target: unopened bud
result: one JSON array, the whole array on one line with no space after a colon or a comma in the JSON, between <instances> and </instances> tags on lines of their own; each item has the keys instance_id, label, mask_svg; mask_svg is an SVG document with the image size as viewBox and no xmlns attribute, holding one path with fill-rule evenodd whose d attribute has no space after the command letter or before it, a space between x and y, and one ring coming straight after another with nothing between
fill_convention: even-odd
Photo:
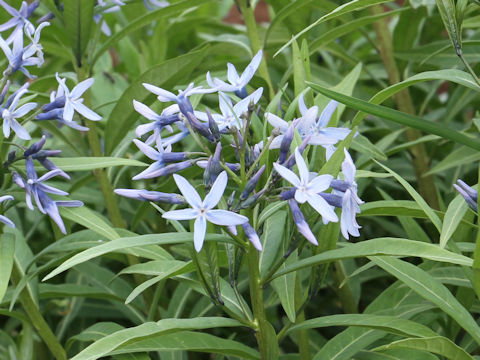
<instances>
[{"instance_id":1,"label":"unopened bud","mask_svg":"<svg viewBox=\"0 0 480 360\"><path fill-rule=\"evenodd\" d=\"M315 245L318 245L318 243L303 215L297 203L294 199L289 200L289 205L292 212L293 218L299 232L309 241Z\"/></svg>"},{"instance_id":2,"label":"unopened bud","mask_svg":"<svg viewBox=\"0 0 480 360\"><path fill-rule=\"evenodd\" d=\"M210 109L206 109L206 112L208 119L209 128L216 142L219 142L220 140L221 135L217 124L213 118L209 110Z\"/></svg>"},{"instance_id":3,"label":"unopened bud","mask_svg":"<svg viewBox=\"0 0 480 360\"><path fill-rule=\"evenodd\" d=\"M39 152L44 145L46 141L46 138L44 134L41 139L30 146L24 153L24 157L27 158L27 157L37 153L38 152Z\"/></svg>"},{"instance_id":4,"label":"unopened bud","mask_svg":"<svg viewBox=\"0 0 480 360\"><path fill-rule=\"evenodd\" d=\"M254 246L258 251L262 251L263 248L259 237L257 233L253 227L248 223L250 222L246 222L241 225L248 239Z\"/></svg>"},{"instance_id":5,"label":"unopened bud","mask_svg":"<svg viewBox=\"0 0 480 360\"><path fill-rule=\"evenodd\" d=\"M240 196L240 200L244 200L248 198L248 197L255 188L259 180L265 169L265 165L262 165L262 166L257 172L247 183L244 190Z\"/></svg>"}]
</instances>

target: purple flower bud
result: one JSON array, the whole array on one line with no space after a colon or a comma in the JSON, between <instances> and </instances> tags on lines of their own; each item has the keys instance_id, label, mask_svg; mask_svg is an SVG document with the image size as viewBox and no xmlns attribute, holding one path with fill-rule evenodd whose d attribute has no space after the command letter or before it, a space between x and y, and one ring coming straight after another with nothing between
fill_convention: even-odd
<instances>
[{"instance_id":1,"label":"purple flower bud","mask_svg":"<svg viewBox=\"0 0 480 360\"><path fill-rule=\"evenodd\" d=\"M283 137L280 146L280 153L278 163L282 164L286 160L288 153L290 149L290 146L293 140L295 127L297 122L295 120L288 128Z\"/></svg>"},{"instance_id":2,"label":"purple flower bud","mask_svg":"<svg viewBox=\"0 0 480 360\"><path fill-rule=\"evenodd\" d=\"M239 235L238 234L237 227L233 225L231 226L226 226L227 230L235 236Z\"/></svg>"},{"instance_id":3,"label":"purple flower bud","mask_svg":"<svg viewBox=\"0 0 480 360\"><path fill-rule=\"evenodd\" d=\"M244 200L248 198L248 197L255 188L259 180L265 169L265 165L262 165L262 166L257 172L247 183L244 190L240 196L240 200Z\"/></svg>"},{"instance_id":4,"label":"purple flower bud","mask_svg":"<svg viewBox=\"0 0 480 360\"><path fill-rule=\"evenodd\" d=\"M172 204L185 204L185 200L180 195L160 192L154 191L141 190L129 189L115 189L114 192L118 195L142 201L151 201L167 203Z\"/></svg>"},{"instance_id":5,"label":"purple flower bud","mask_svg":"<svg viewBox=\"0 0 480 360\"><path fill-rule=\"evenodd\" d=\"M63 107L64 109L66 99L65 96L62 96L55 99L55 100L50 103L43 106L42 109L44 112L48 112L54 109L59 109L60 107L63 111Z\"/></svg>"},{"instance_id":6,"label":"purple flower bud","mask_svg":"<svg viewBox=\"0 0 480 360\"><path fill-rule=\"evenodd\" d=\"M227 205L229 209L231 208L234 202L235 198L235 193L237 192L233 191L232 192L227 201Z\"/></svg>"},{"instance_id":7,"label":"purple flower bud","mask_svg":"<svg viewBox=\"0 0 480 360\"><path fill-rule=\"evenodd\" d=\"M186 116L189 123L195 131L204 137L211 142L215 142L212 134L207 126L199 121L198 120L191 111Z\"/></svg>"},{"instance_id":8,"label":"purple flower bud","mask_svg":"<svg viewBox=\"0 0 480 360\"><path fill-rule=\"evenodd\" d=\"M241 165L238 163L227 163L229 162L225 163L225 164L228 168L234 172L236 172L240 171Z\"/></svg>"},{"instance_id":9,"label":"purple flower bud","mask_svg":"<svg viewBox=\"0 0 480 360\"><path fill-rule=\"evenodd\" d=\"M45 15L41 17L37 20L37 24L42 24L40 23L46 22L55 18L55 16L53 12L50 12Z\"/></svg>"},{"instance_id":10,"label":"purple flower bud","mask_svg":"<svg viewBox=\"0 0 480 360\"><path fill-rule=\"evenodd\" d=\"M59 109L55 109L42 113L38 114L35 116L35 120L62 120L63 118L63 108L57 108Z\"/></svg>"},{"instance_id":11,"label":"purple flower bud","mask_svg":"<svg viewBox=\"0 0 480 360\"><path fill-rule=\"evenodd\" d=\"M2 104L5 98L5 97L10 85L10 80L7 80L7 81L0 95L0 104Z\"/></svg>"},{"instance_id":12,"label":"purple flower bud","mask_svg":"<svg viewBox=\"0 0 480 360\"><path fill-rule=\"evenodd\" d=\"M135 180L142 179L142 178L147 179L153 178L161 176L165 176L173 174L185 169L193 165L195 161L189 160L188 160L178 163L174 163L166 166L155 171L153 171L144 176L140 177L136 176L131 179Z\"/></svg>"},{"instance_id":13,"label":"purple flower bud","mask_svg":"<svg viewBox=\"0 0 480 360\"><path fill-rule=\"evenodd\" d=\"M33 158L35 158L41 163L44 168L50 171L55 170L60 170L60 171L58 175L63 177L66 179L70 180L70 176L62 170L57 167L54 163L47 158L45 157L40 157L36 158L34 155Z\"/></svg>"},{"instance_id":14,"label":"purple flower bud","mask_svg":"<svg viewBox=\"0 0 480 360\"><path fill-rule=\"evenodd\" d=\"M295 164L295 157L293 153L288 157L288 158L285 163L286 164L283 164L286 168L291 169ZM302 155L308 144L310 140L310 136L307 136L303 141L301 145L298 148L299 153Z\"/></svg>"},{"instance_id":15,"label":"purple flower bud","mask_svg":"<svg viewBox=\"0 0 480 360\"><path fill-rule=\"evenodd\" d=\"M44 145L46 141L46 138L44 134L41 139L30 146L24 153L24 157L26 158L30 156L39 152Z\"/></svg>"},{"instance_id":16,"label":"purple flower bud","mask_svg":"<svg viewBox=\"0 0 480 360\"><path fill-rule=\"evenodd\" d=\"M170 163L175 162L182 161L187 159L187 153L185 152L164 152L163 154L163 158L162 158L165 163Z\"/></svg>"},{"instance_id":17,"label":"purple flower bud","mask_svg":"<svg viewBox=\"0 0 480 360\"><path fill-rule=\"evenodd\" d=\"M459 179L456 184L453 185L456 190L460 193L470 207L470 208L476 212L478 211L477 201L478 197L478 192L461 180Z\"/></svg>"},{"instance_id":18,"label":"purple flower bud","mask_svg":"<svg viewBox=\"0 0 480 360\"><path fill-rule=\"evenodd\" d=\"M280 198L283 200L289 200L294 198L296 190L298 190L294 187L291 188L291 189L284 191L280 194Z\"/></svg>"},{"instance_id":19,"label":"purple flower bud","mask_svg":"<svg viewBox=\"0 0 480 360\"><path fill-rule=\"evenodd\" d=\"M299 232L309 241L314 245L318 245L318 243L310 228L308 224L305 220L304 216L299 207L297 203L294 199L289 199L289 205L292 212L293 218Z\"/></svg>"},{"instance_id":20,"label":"purple flower bud","mask_svg":"<svg viewBox=\"0 0 480 360\"><path fill-rule=\"evenodd\" d=\"M239 208L239 209L243 209L248 208L254 205L258 200L266 191L267 189L265 188L261 190L248 198L240 203Z\"/></svg>"},{"instance_id":21,"label":"purple flower bud","mask_svg":"<svg viewBox=\"0 0 480 360\"><path fill-rule=\"evenodd\" d=\"M242 224L241 225L248 239L254 246L258 251L262 251L262 245L259 237L257 233L253 227L248 223L250 222L246 222Z\"/></svg>"},{"instance_id":22,"label":"purple flower bud","mask_svg":"<svg viewBox=\"0 0 480 360\"><path fill-rule=\"evenodd\" d=\"M194 113L194 110L192 105L190 101L187 96L184 95L186 94L180 94L179 96L178 94L176 101L182 114L188 119L189 115Z\"/></svg>"},{"instance_id":23,"label":"purple flower bud","mask_svg":"<svg viewBox=\"0 0 480 360\"><path fill-rule=\"evenodd\" d=\"M329 205L330 205L334 206L338 208L342 208L342 196L332 194L328 193L321 192L318 194L327 201Z\"/></svg>"},{"instance_id":24,"label":"purple flower bud","mask_svg":"<svg viewBox=\"0 0 480 360\"><path fill-rule=\"evenodd\" d=\"M335 179L334 181L333 179L330 185L333 189L338 191L345 192L350 186L348 182L341 180L339 180Z\"/></svg>"},{"instance_id":25,"label":"purple flower bud","mask_svg":"<svg viewBox=\"0 0 480 360\"><path fill-rule=\"evenodd\" d=\"M208 120L209 128L215 140L215 141L219 142L221 137L219 129L217 124L213 118L209 110L210 109L206 109L206 112Z\"/></svg>"}]
</instances>

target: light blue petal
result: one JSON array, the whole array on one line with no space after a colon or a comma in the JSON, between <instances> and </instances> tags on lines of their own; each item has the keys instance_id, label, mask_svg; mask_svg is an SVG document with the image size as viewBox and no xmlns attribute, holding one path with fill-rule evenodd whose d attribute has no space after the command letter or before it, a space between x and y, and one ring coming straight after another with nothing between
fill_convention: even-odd
<instances>
[{"instance_id":1,"label":"light blue petal","mask_svg":"<svg viewBox=\"0 0 480 360\"><path fill-rule=\"evenodd\" d=\"M171 220L190 220L196 218L199 214L198 210L192 209L183 209L179 210L174 210L166 212L161 217Z\"/></svg>"},{"instance_id":2,"label":"light blue petal","mask_svg":"<svg viewBox=\"0 0 480 360\"><path fill-rule=\"evenodd\" d=\"M194 209L198 209L202 207L202 201L198 193L195 189L183 176L176 174L172 175L180 191L186 200Z\"/></svg>"},{"instance_id":3,"label":"light blue petal","mask_svg":"<svg viewBox=\"0 0 480 360\"><path fill-rule=\"evenodd\" d=\"M307 166L305 161L299 151L297 147L295 150L295 158L300 177L300 182L303 184L307 184L309 181L310 174ZM297 186L298 188L298 185L294 185Z\"/></svg>"},{"instance_id":4,"label":"light blue petal","mask_svg":"<svg viewBox=\"0 0 480 360\"><path fill-rule=\"evenodd\" d=\"M276 163L273 163L275 169L280 175L294 186L297 187L301 187L301 182L297 175L290 170L283 166Z\"/></svg>"},{"instance_id":5,"label":"light blue petal","mask_svg":"<svg viewBox=\"0 0 480 360\"><path fill-rule=\"evenodd\" d=\"M329 221L334 222L338 222L338 218L334 211L334 208L330 205L319 195L315 194L309 194L311 193L307 194L308 202L322 217Z\"/></svg>"},{"instance_id":6,"label":"light blue petal","mask_svg":"<svg viewBox=\"0 0 480 360\"><path fill-rule=\"evenodd\" d=\"M197 252L200 252L204 242L206 231L206 220L204 216L200 216L195 220L194 227L194 245Z\"/></svg>"},{"instance_id":7,"label":"light blue petal","mask_svg":"<svg viewBox=\"0 0 480 360\"><path fill-rule=\"evenodd\" d=\"M323 128L327 126L331 118L337 107L338 103L337 101L333 100L331 100L324 109L321 114L317 123L318 128Z\"/></svg>"},{"instance_id":8,"label":"light blue petal","mask_svg":"<svg viewBox=\"0 0 480 360\"><path fill-rule=\"evenodd\" d=\"M317 194L325 190L329 187L332 180L333 180L333 176L331 175L326 174L324 175L320 175L316 177L310 182L308 186L308 190L309 192Z\"/></svg>"},{"instance_id":9,"label":"light blue petal","mask_svg":"<svg viewBox=\"0 0 480 360\"><path fill-rule=\"evenodd\" d=\"M206 215L207 220L217 225L230 226L236 225L240 225L248 221L248 218L242 215L237 214L230 211L217 209L218 210L207 210Z\"/></svg>"},{"instance_id":10,"label":"light blue petal","mask_svg":"<svg viewBox=\"0 0 480 360\"><path fill-rule=\"evenodd\" d=\"M226 171L222 171L218 176L211 188L210 192L206 196L203 202L203 206L207 209L211 209L217 205L223 195L228 181L228 177Z\"/></svg>"}]
</instances>

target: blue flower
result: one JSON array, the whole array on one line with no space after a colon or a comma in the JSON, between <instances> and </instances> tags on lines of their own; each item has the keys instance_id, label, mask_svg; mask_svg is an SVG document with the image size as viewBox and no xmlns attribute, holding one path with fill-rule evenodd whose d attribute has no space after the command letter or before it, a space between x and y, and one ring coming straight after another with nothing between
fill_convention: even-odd
<instances>
[{"instance_id":1,"label":"blue flower","mask_svg":"<svg viewBox=\"0 0 480 360\"><path fill-rule=\"evenodd\" d=\"M4 215L0 215L0 222L1 222L13 228L15 228L15 224L9 219L5 216ZM13 196L10 195L0 196L0 203L1 203L8 200L14 200Z\"/></svg>"},{"instance_id":2,"label":"blue flower","mask_svg":"<svg viewBox=\"0 0 480 360\"><path fill-rule=\"evenodd\" d=\"M5 23L0 25L0 32L2 32L12 28L14 28L13 32L10 35L5 42L8 44L12 43L14 38L20 33L23 37L23 29L25 28L26 32L30 33L34 33L34 26L28 19L34 11L39 5L39 1L35 1L28 5L27 1L22 1L22 4L19 10L17 10L6 3L2 0L0 0L0 5L13 17Z\"/></svg>"},{"instance_id":3,"label":"blue flower","mask_svg":"<svg viewBox=\"0 0 480 360\"><path fill-rule=\"evenodd\" d=\"M248 108L251 103L256 104L259 100L263 92L263 88L258 88L255 92L241 100L237 104L233 105L232 100L225 94L219 91L219 105L221 114L213 114L211 115L217 125L220 132L224 133L230 130L234 125L238 129L242 129L244 125L242 119L243 115L248 112ZM206 113L197 111L195 111L195 115L199 120L208 121L208 117Z\"/></svg>"},{"instance_id":4,"label":"blue flower","mask_svg":"<svg viewBox=\"0 0 480 360\"><path fill-rule=\"evenodd\" d=\"M459 192L473 211L478 212L478 207L477 202L478 196L478 192L464 182L462 180L458 179L456 184L453 185L455 189Z\"/></svg>"},{"instance_id":5,"label":"blue flower","mask_svg":"<svg viewBox=\"0 0 480 360\"><path fill-rule=\"evenodd\" d=\"M224 193L228 180L227 173L224 171L218 176L211 189L203 201L193 186L182 176L174 174L174 179L178 187L185 199L191 207L187 209L167 211L161 217L172 220L191 220L195 219L194 226L194 245L197 252L201 251L205 237L207 224L207 220L212 223L218 225L229 226L240 225L248 222L248 218L230 211L217 209L212 209L217 205Z\"/></svg>"},{"instance_id":6,"label":"blue flower","mask_svg":"<svg viewBox=\"0 0 480 360\"><path fill-rule=\"evenodd\" d=\"M189 100L188 97L194 94L201 94L210 93L215 91L218 89L205 89L201 86L197 87L194 87L194 83L190 83L185 90L179 90L177 95L171 92L147 83L143 83L143 86L149 91L157 95L158 100L162 102L169 102L171 101L176 102L179 107L179 109L186 118L189 113L194 114L193 106Z\"/></svg>"},{"instance_id":7,"label":"blue flower","mask_svg":"<svg viewBox=\"0 0 480 360\"><path fill-rule=\"evenodd\" d=\"M44 62L43 50L43 46L40 44L40 40L41 32L43 28L51 24L48 22L43 22L38 26L36 30L32 33L27 32L27 36L30 38L31 43L25 47L23 57L25 58L29 58L35 55L38 60L37 66L40 67Z\"/></svg>"},{"instance_id":8,"label":"blue flower","mask_svg":"<svg viewBox=\"0 0 480 360\"><path fill-rule=\"evenodd\" d=\"M23 32L17 32L13 40L13 45L11 50L10 47L0 35L0 46L8 60L9 64L7 68L2 75L9 76L18 70L20 70L26 76L31 79L35 78L33 77L25 67L35 65L39 66L43 63L43 59L38 57L32 57L33 53L28 50L28 45L25 49L23 46Z\"/></svg>"},{"instance_id":9,"label":"blue flower","mask_svg":"<svg viewBox=\"0 0 480 360\"><path fill-rule=\"evenodd\" d=\"M162 111L161 115L159 115L152 110L147 106L140 102L133 100L133 103L135 110L146 118L151 121L151 123L139 125L136 129L136 136L140 137L145 134L153 131L153 134L144 142L149 145L155 142L158 148L162 146L162 141L161 132L165 127L170 133L174 131L170 125L176 122L180 121L179 112L179 108L177 104L169 106Z\"/></svg>"},{"instance_id":10,"label":"blue flower","mask_svg":"<svg viewBox=\"0 0 480 360\"><path fill-rule=\"evenodd\" d=\"M143 189L115 189L114 192L118 195L142 201L151 201L167 203L172 204L185 204L185 200L180 195L176 194L165 193L156 191L150 191Z\"/></svg>"},{"instance_id":11,"label":"blue flower","mask_svg":"<svg viewBox=\"0 0 480 360\"><path fill-rule=\"evenodd\" d=\"M37 107L37 103L28 103L23 105L18 108L17 107L21 97L27 92L28 84L27 83L9 97L6 102L4 106L0 106L1 116L3 120L3 134L7 139L10 135L10 130L13 130L17 136L24 140L30 140L31 138L27 131L21 126L17 119L25 115L32 110ZM9 83L5 86L8 87Z\"/></svg>"},{"instance_id":12,"label":"blue flower","mask_svg":"<svg viewBox=\"0 0 480 360\"><path fill-rule=\"evenodd\" d=\"M170 151L170 147L164 150L162 146L157 150L136 139L133 140L137 146L146 156L156 161L146 169L139 174L133 177L132 180L147 179L167 175L165 168L167 168L166 164L172 162L183 161L182 163L174 164L169 165L172 167L176 165L178 167L177 171L181 170L192 165L194 163L188 160L184 161L187 157L186 152L179 152L175 153ZM184 163L189 166L183 167L182 164Z\"/></svg>"},{"instance_id":13,"label":"blue flower","mask_svg":"<svg viewBox=\"0 0 480 360\"><path fill-rule=\"evenodd\" d=\"M333 178L331 175L319 175L311 179L310 173L304 160L297 147L295 150L295 158L299 173L300 179L295 173L283 166L276 163L273 164L276 171L296 188L295 195L295 199L297 202L302 204L308 202L322 217L326 221L338 222L338 218L334 211L332 206L328 204L326 200L318 194L328 188Z\"/></svg>"},{"instance_id":14,"label":"blue flower","mask_svg":"<svg viewBox=\"0 0 480 360\"><path fill-rule=\"evenodd\" d=\"M209 71L205 77L207 78L207 83L214 89L219 91L234 92L239 97L243 99L248 95L247 93L246 86L252 78L255 73L260 65L262 58L263 53L261 49L253 58L242 74L243 75L239 75L234 65L230 63L227 64L228 69L227 76L229 84L217 78L212 79Z\"/></svg>"},{"instance_id":15,"label":"blue flower","mask_svg":"<svg viewBox=\"0 0 480 360\"><path fill-rule=\"evenodd\" d=\"M26 203L29 209L33 211L32 195L38 208L43 214L48 214L53 221L57 224L62 233L67 233L62 219L59 213L58 206L71 207L78 207L84 204L80 201L54 201L46 194L49 193L59 195L68 195L68 192L63 191L43 183L45 181L62 173L60 169L53 170L48 172L39 178L34 168L33 160L30 158L26 158L27 179L26 181L17 173L13 171L12 178L15 183L26 191Z\"/></svg>"},{"instance_id":16,"label":"blue flower","mask_svg":"<svg viewBox=\"0 0 480 360\"><path fill-rule=\"evenodd\" d=\"M345 180L334 180L331 182L331 186L334 190L334 194L338 194L342 196L341 231L345 239L349 239L349 234L356 237L360 236L358 229L361 228L356 221L356 214L361 212L359 205L365 203L357 196L357 184L355 181L356 168L348 151L344 148L345 158L342 164L342 172Z\"/></svg>"}]
</instances>

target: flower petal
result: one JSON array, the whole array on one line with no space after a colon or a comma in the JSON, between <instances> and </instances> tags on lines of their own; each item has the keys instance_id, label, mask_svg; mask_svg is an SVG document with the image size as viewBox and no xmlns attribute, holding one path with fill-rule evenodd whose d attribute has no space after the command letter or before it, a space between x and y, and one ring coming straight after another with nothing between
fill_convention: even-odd
<instances>
[{"instance_id":1,"label":"flower petal","mask_svg":"<svg viewBox=\"0 0 480 360\"><path fill-rule=\"evenodd\" d=\"M309 192L317 194L325 190L329 187L332 180L333 180L333 176L331 175L326 174L324 175L320 175L314 178L308 185L308 190Z\"/></svg>"},{"instance_id":2,"label":"flower petal","mask_svg":"<svg viewBox=\"0 0 480 360\"><path fill-rule=\"evenodd\" d=\"M171 220L188 220L195 219L199 214L198 210L192 209L182 209L180 210L174 210L166 212L162 215L163 218Z\"/></svg>"},{"instance_id":3,"label":"flower petal","mask_svg":"<svg viewBox=\"0 0 480 360\"><path fill-rule=\"evenodd\" d=\"M202 201L198 193L192 185L182 176L177 174L173 174L174 179L180 191L186 200L194 209L198 209L202 207Z\"/></svg>"},{"instance_id":4,"label":"flower petal","mask_svg":"<svg viewBox=\"0 0 480 360\"><path fill-rule=\"evenodd\" d=\"M236 225L240 225L248 221L248 219L246 216L240 215L230 211L218 209L213 210L207 210L206 215L207 220L217 225L230 226Z\"/></svg>"},{"instance_id":5,"label":"flower petal","mask_svg":"<svg viewBox=\"0 0 480 360\"><path fill-rule=\"evenodd\" d=\"M303 184L307 184L309 181L310 174L307 166L305 161L299 151L297 146L295 150L295 158L300 177L300 182Z\"/></svg>"},{"instance_id":6,"label":"flower petal","mask_svg":"<svg viewBox=\"0 0 480 360\"><path fill-rule=\"evenodd\" d=\"M197 252L200 252L204 242L206 231L206 220L204 216L200 216L195 220L194 227L194 245Z\"/></svg>"},{"instance_id":7,"label":"flower petal","mask_svg":"<svg viewBox=\"0 0 480 360\"><path fill-rule=\"evenodd\" d=\"M321 114L317 123L317 124L319 128L323 128L327 126L331 118L337 107L338 103L337 101L333 100L331 100L324 109Z\"/></svg>"},{"instance_id":8,"label":"flower petal","mask_svg":"<svg viewBox=\"0 0 480 360\"><path fill-rule=\"evenodd\" d=\"M309 194L311 193L307 194L307 200L310 205L324 218L329 221L334 222L338 222L338 218L334 211L332 206L327 203L320 195L316 194Z\"/></svg>"},{"instance_id":9,"label":"flower petal","mask_svg":"<svg viewBox=\"0 0 480 360\"><path fill-rule=\"evenodd\" d=\"M70 95L72 99L76 99L80 98L83 93L94 84L94 78L90 78L81 82L74 87L71 92Z\"/></svg>"},{"instance_id":10,"label":"flower petal","mask_svg":"<svg viewBox=\"0 0 480 360\"><path fill-rule=\"evenodd\" d=\"M72 104L76 111L82 115L86 118L92 121L98 121L102 119L102 117L98 114L97 113L90 109L82 103L78 101L76 101L72 103Z\"/></svg>"},{"instance_id":11,"label":"flower petal","mask_svg":"<svg viewBox=\"0 0 480 360\"><path fill-rule=\"evenodd\" d=\"M139 101L133 100L133 105L135 110L140 114L149 120L155 120L159 119L160 116L155 112L147 106Z\"/></svg>"},{"instance_id":12,"label":"flower petal","mask_svg":"<svg viewBox=\"0 0 480 360\"><path fill-rule=\"evenodd\" d=\"M301 182L300 180L295 173L283 166L276 163L272 163L275 169L280 175L294 186L296 187L300 187L301 186Z\"/></svg>"}]
</instances>

